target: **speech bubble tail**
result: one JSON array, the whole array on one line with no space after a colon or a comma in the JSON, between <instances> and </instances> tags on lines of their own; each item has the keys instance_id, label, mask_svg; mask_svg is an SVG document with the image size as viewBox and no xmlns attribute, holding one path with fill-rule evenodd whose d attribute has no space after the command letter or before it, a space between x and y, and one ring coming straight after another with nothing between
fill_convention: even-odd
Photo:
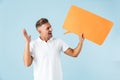
<instances>
[{"instance_id":1,"label":"speech bubble tail","mask_svg":"<svg viewBox=\"0 0 120 80\"><path fill-rule=\"evenodd\" d=\"M70 33L72 32L68 31L63 34L66 34Z\"/></svg>"}]
</instances>

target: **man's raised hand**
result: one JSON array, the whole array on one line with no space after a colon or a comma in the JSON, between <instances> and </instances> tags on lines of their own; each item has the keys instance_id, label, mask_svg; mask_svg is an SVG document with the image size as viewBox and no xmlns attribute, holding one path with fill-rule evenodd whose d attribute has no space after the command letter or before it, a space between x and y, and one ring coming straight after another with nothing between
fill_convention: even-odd
<instances>
[{"instance_id":1,"label":"man's raised hand","mask_svg":"<svg viewBox=\"0 0 120 80\"><path fill-rule=\"evenodd\" d=\"M25 39L26 43L30 43L31 39L31 36L26 33L28 32L24 29L23 28L22 32Z\"/></svg>"},{"instance_id":2,"label":"man's raised hand","mask_svg":"<svg viewBox=\"0 0 120 80\"><path fill-rule=\"evenodd\" d=\"M83 33L82 32L79 36L80 41L82 41L83 42L85 38Z\"/></svg>"}]
</instances>

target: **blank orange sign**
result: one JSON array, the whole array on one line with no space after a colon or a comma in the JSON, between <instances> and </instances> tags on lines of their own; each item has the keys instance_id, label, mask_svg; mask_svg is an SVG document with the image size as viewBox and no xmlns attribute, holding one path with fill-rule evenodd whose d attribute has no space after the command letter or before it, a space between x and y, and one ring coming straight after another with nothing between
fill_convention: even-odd
<instances>
[{"instance_id":1,"label":"blank orange sign","mask_svg":"<svg viewBox=\"0 0 120 80\"><path fill-rule=\"evenodd\" d=\"M79 35L80 33L84 33L85 38L91 41L96 43L97 44L101 45L104 41L111 29L113 25L114 24L110 21L106 19L92 13L78 7L74 6L72 6L69 11L63 26L64 29L68 31L68 32L65 33L71 33L71 32L76 34Z\"/></svg>"}]
</instances>

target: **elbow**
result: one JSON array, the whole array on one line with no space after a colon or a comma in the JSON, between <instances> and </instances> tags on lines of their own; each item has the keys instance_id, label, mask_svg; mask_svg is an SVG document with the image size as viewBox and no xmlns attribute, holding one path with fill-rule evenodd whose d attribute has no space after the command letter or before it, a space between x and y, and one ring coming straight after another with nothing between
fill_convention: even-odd
<instances>
[{"instance_id":1,"label":"elbow","mask_svg":"<svg viewBox=\"0 0 120 80\"><path fill-rule=\"evenodd\" d=\"M73 54L72 57L77 58L79 56L77 54Z\"/></svg>"},{"instance_id":2,"label":"elbow","mask_svg":"<svg viewBox=\"0 0 120 80\"><path fill-rule=\"evenodd\" d=\"M30 67L32 63L32 59L30 59L24 58L24 64L26 67Z\"/></svg>"},{"instance_id":3,"label":"elbow","mask_svg":"<svg viewBox=\"0 0 120 80\"><path fill-rule=\"evenodd\" d=\"M30 67L31 64L25 63L23 64L27 67Z\"/></svg>"},{"instance_id":4,"label":"elbow","mask_svg":"<svg viewBox=\"0 0 120 80\"><path fill-rule=\"evenodd\" d=\"M25 61L24 59L24 64L26 67L30 67L31 65L32 64L28 61Z\"/></svg>"},{"instance_id":5,"label":"elbow","mask_svg":"<svg viewBox=\"0 0 120 80\"><path fill-rule=\"evenodd\" d=\"M77 55L73 55L72 57L77 58L78 56Z\"/></svg>"},{"instance_id":6,"label":"elbow","mask_svg":"<svg viewBox=\"0 0 120 80\"><path fill-rule=\"evenodd\" d=\"M74 51L73 49L72 56L72 57L77 58L79 53Z\"/></svg>"}]
</instances>

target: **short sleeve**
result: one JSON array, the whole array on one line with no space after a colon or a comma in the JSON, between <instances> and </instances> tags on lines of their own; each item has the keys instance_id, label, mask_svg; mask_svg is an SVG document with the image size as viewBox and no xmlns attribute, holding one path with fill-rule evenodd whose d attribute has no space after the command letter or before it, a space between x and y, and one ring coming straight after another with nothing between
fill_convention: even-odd
<instances>
[{"instance_id":1,"label":"short sleeve","mask_svg":"<svg viewBox=\"0 0 120 80\"><path fill-rule=\"evenodd\" d=\"M33 58L34 56L34 49L33 44L34 43L30 42L30 53Z\"/></svg>"},{"instance_id":2,"label":"short sleeve","mask_svg":"<svg viewBox=\"0 0 120 80\"><path fill-rule=\"evenodd\" d=\"M61 48L64 53L69 47L68 44L67 44L62 40L60 38L59 42L60 41Z\"/></svg>"}]
</instances>

